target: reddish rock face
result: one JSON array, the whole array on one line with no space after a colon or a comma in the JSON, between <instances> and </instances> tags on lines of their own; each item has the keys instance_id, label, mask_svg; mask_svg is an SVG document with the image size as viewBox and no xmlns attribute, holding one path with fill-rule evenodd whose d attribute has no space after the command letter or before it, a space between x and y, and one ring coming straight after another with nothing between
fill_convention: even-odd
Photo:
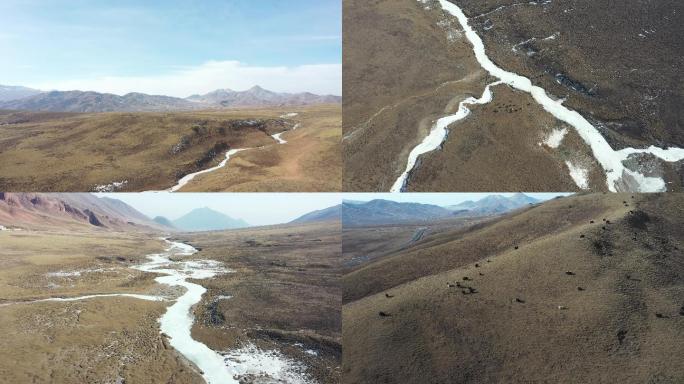
<instances>
[{"instance_id":1,"label":"reddish rock face","mask_svg":"<svg viewBox=\"0 0 684 384\"><path fill-rule=\"evenodd\" d=\"M159 226L129 206L120 204L113 204L108 198L99 198L93 195L84 193L68 194L10 193L1 192L0 197L0 225L10 226L29 227L43 225L73 225L104 228L119 230L123 229L138 230L148 229Z\"/></svg>"}]
</instances>

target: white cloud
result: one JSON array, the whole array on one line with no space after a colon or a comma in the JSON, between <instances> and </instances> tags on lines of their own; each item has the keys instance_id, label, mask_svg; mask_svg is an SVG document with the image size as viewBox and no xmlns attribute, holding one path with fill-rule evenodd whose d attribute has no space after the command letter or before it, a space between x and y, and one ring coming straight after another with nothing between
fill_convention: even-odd
<instances>
[{"instance_id":1,"label":"white cloud","mask_svg":"<svg viewBox=\"0 0 684 384\"><path fill-rule=\"evenodd\" d=\"M192 94L203 94L219 88L228 88L236 90L244 90L256 85L278 92L306 92L341 95L342 79L342 69L340 64L322 64L291 67L262 67L245 65L237 61L210 61L196 67L190 67L171 71L165 74L146 76L111 76L75 79L64 81L30 84L31 87L44 90L86 90L123 95L130 92L186 97Z\"/></svg>"}]
</instances>

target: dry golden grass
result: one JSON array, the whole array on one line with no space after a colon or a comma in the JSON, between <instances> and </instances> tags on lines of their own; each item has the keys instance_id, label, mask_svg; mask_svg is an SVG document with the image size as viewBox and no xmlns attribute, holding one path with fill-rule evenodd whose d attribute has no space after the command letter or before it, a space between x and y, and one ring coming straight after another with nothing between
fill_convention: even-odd
<instances>
[{"instance_id":1,"label":"dry golden grass","mask_svg":"<svg viewBox=\"0 0 684 384\"><path fill-rule=\"evenodd\" d=\"M51 232L37 231L0 232L0 241L3 245L0 254L0 302L20 301L50 297L66 297L76 295L123 292L129 293L144 292L156 286L152 277L127 269L131 264L143 261L144 255L162 250L161 242L148 235L127 233L117 233L94 230L90 231L82 230L60 230ZM49 273L68 272L103 269L103 272L85 273L79 277L48 276Z\"/></svg>"},{"instance_id":2,"label":"dry golden grass","mask_svg":"<svg viewBox=\"0 0 684 384\"><path fill-rule=\"evenodd\" d=\"M0 231L0 328L5 348L0 351L0 376L14 383L48 382L61 383L84 382L116 382L117 378L136 383L202 383L197 370L171 348L160 333L157 320L169 304L121 297L96 298L70 302L32 302L37 299L115 293L137 293L173 297L183 291L164 286L154 281L155 275L130 268L143 262L145 255L162 251L166 245L153 234L89 230L75 226L70 229L61 228ZM235 272L200 281L208 290L195 309L196 322L192 331L193 337L220 351L252 343L266 350L276 350L306 365L307 373L322 383L339 382L341 367L341 289L339 284L341 229L339 222L291 225L216 232L178 234L178 240L189 241L201 251L189 258L218 260ZM218 295L231 295L231 299L218 299Z\"/></svg>"},{"instance_id":3,"label":"dry golden grass","mask_svg":"<svg viewBox=\"0 0 684 384\"><path fill-rule=\"evenodd\" d=\"M531 96L514 90L507 86L491 87L493 101L485 105L468 107L472 112L468 118L450 126L451 133L442 147L421 157L420 165L411 174L407 190L417 192L461 191L465 192L480 191L575 191L580 190L570 176L565 161L587 170L590 190L603 192L607 187L602 168L594 159L592 152L572 127L557 120L537 105ZM553 130L565 129L567 133L558 148L552 148L542 143ZM458 105L453 105L451 113L455 112Z\"/></svg>"}]
</instances>

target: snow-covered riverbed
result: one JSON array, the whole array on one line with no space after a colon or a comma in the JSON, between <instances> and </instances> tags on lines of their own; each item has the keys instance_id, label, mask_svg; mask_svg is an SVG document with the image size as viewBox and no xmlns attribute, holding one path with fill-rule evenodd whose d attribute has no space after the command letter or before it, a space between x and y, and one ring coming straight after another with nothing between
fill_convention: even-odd
<instances>
[{"instance_id":1,"label":"snow-covered riverbed","mask_svg":"<svg viewBox=\"0 0 684 384\"><path fill-rule=\"evenodd\" d=\"M263 351L251 345L222 354L211 349L204 344L192 338L191 331L194 321L192 309L201 299L206 290L202 285L186 281L190 279L208 279L218 275L233 272L218 262L211 260L195 260L183 261L181 257L190 256L198 251L191 246L183 243L165 240L170 246L164 253L147 255L149 262L136 267L140 271L162 274L154 280L159 283L171 286L185 288L186 292L171 305L160 319L161 332L168 336L170 345L200 369L206 382L212 384L240 383L237 378L244 375L267 376L277 382L303 384L311 382L303 372L303 366L275 351ZM172 260L180 258L177 262Z\"/></svg>"},{"instance_id":2,"label":"snow-covered riverbed","mask_svg":"<svg viewBox=\"0 0 684 384\"><path fill-rule=\"evenodd\" d=\"M482 96L478 99L470 97L460 103L458 111L454 114L439 119L432 127L430 132L426 138L410 152L406 168L399 178L395 182L389 192L402 192L406 185L410 173L416 165L419 156L439 148L446 138L448 133L447 127L457 121L463 119L469 115L471 111L466 107L468 105L489 103L492 99L492 95L490 87L499 83L497 82L486 86Z\"/></svg>"},{"instance_id":3,"label":"snow-covered riverbed","mask_svg":"<svg viewBox=\"0 0 684 384\"><path fill-rule=\"evenodd\" d=\"M606 176L607 189L614 192L621 191L657 192L666 190L665 181L659 177L650 177L638 171L632 170L624 166L623 161L636 154L649 154L667 162L673 162L684 160L684 149L671 147L667 149L658 148L654 146L644 149L627 148L617 151L612 148L598 130L580 114L562 105L562 101L555 100L547 94L545 90L540 87L532 85L531 80L515 73L510 72L496 66L486 54L483 42L479 36L468 23L468 19L459 6L447 0L439 0L444 11L457 19L464 31L466 37L472 45L477 61L490 75L498 78L501 82L521 91L529 93L540 106L556 118L572 126L583 140L591 149L594 157L601 166ZM397 180L393 188L398 191L395 187L402 180Z\"/></svg>"},{"instance_id":4,"label":"snow-covered riverbed","mask_svg":"<svg viewBox=\"0 0 684 384\"><path fill-rule=\"evenodd\" d=\"M216 166L210 168L186 175L179 180L177 184L167 190L170 192L176 192L185 186L197 176L203 174L215 171L226 166L233 155L246 150L255 149L253 148L239 148L237 149L232 149L226 152L224 160ZM270 136L279 144L285 144L288 142L280 137L288 131L284 131ZM287 113L279 117L284 118L296 117L299 113ZM297 123L291 130L295 130L301 125Z\"/></svg>"},{"instance_id":5,"label":"snow-covered riverbed","mask_svg":"<svg viewBox=\"0 0 684 384\"><path fill-rule=\"evenodd\" d=\"M281 132L273 135L271 136L276 140L278 144L286 144L287 142L287 141L281 138L281 135L288 131L283 131L285 132Z\"/></svg>"},{"instance_id":6,"label":"snow-covered riverbed","mask_svg":"<svg viewBox=\"0 0 684 384\"><path fill-rule=\"evenodd\" d=\"M251 148L241 148L237 149L232 149L226 152L225 158L219 165L203 170L193 173L187 175L183 177L179 180L177 184L170 188L168 191L175 192L182 188L186 185L197 176L201 174L212 172L216 170L226 166L231 157L232 156L242 151L247 150Z\"/></svg>"}]
</instances>

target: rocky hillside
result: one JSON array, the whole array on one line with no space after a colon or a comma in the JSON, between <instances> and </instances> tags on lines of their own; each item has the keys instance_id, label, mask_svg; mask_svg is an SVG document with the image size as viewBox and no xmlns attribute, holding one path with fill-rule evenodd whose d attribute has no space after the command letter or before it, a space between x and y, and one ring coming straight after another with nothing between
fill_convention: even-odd
<instances>
[{"instance_id":1,"label":"rocky hillside","mask_svg":"<svg viewBox=\"0 0 684 384\"><path fill-rule=\"evenodd\" d=\"M0 193L0 224L8 228L41 228L57 226L63 227L72 226L107 229L112 230L145 231L162 229L160 226L130 206L118 200L105 197L101 198L87 193L53 194L29 193Z\"/></svg>"}]
</instances>

